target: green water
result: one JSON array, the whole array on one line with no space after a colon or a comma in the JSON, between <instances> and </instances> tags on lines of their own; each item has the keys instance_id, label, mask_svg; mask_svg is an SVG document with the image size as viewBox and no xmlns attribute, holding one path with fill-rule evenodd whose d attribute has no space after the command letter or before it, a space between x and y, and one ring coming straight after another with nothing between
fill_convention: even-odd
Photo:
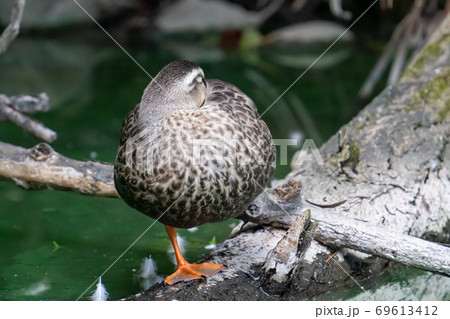
<instances>
[{"instance_id":1,"label":"green water","mask_svg":"<svg viewBox=\"0 0 450 319\"><path fill-rule=\"evenodd\" d=\"M130 208L120 200L89 197L58 191L26 191L8 182L0 182L0 300L73 300L79 297L154 221ZM115 155L121 122L126 113L137 103L150 78L119 49L102 34L94 30L87 36L70 36L57 40L23 38L15 42L8 52L0 57L0 92L8 95L47 92L53 101L53 108L49 113L32 115L58 133L58 140L51 144L55 150L69 157L81 160L95 159L112 163ZM360 49L347 48L341 62L331 66L318 65L307 73L264 117L275 138L313 137L318 146L359 111L354 103L357 92L378 54ZM187 45L184 54L190 54L203 68L207 77L220 79L234 83L253 98L262 113L306 68L281 67L271 63L271 52L260 54L239 52L226 54L205 47L203 56L216 58L197 61L201 48L191 54ZM175 269L168 252L169 243L162 225L157 223L103 275L102 279L112 299L122 298L143 290L143 282L138 275L142 259L151 255L156 262L159 276L166 276ZM185 240L186 258L194 262L209 250L204 247L215 237L218 243L227 238L236 219L223 223L203 225L195 233L180 229L179 233ZM181 56L170 46L127 46L129 51L150 74L154 75L166 64ZM10 123L0 122L0 140L25 147L31 147L40 141ZM290 170L287 165L280 165L276 173L277 179L282 177ZM298 112L298 102L294 101L295 97L302 101L304 111ZM81 299L86 299L94 292L94 284ZM301 120L308 115L312 117L312 122ZM298 148L292 147L288 150L290 155ZM330 51L330 55L343 53Z\"/></svg>"}]
</instances>

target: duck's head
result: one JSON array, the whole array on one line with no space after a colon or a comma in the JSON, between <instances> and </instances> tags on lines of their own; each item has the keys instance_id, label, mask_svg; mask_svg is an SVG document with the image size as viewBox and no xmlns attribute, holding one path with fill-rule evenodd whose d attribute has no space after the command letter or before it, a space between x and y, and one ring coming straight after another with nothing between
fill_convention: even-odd
<instances>
[{"instance_id":1,"label":"duck's head","mask_svg":"<svg viewBox=\"0 0 450 319\"><path fill-rule=\"evenodd\" d=\"M142 124L153 124L177 110L194 110L199 108L203 105L206 95L206 82L203 70L195 63L184 60L177 60L165 66L154 78L146 88L142 97L139 108L139 117Z\"/></svg>"}]
</instances>

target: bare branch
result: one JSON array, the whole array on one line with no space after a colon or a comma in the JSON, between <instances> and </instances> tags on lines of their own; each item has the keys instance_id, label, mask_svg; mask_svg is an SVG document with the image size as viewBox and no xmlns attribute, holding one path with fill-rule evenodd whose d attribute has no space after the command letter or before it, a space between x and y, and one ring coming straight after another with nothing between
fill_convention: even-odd
<instances>
[{"instance_id":1,"label":"bare branch","mask_svg":"<svg viewBox=\"0 0 450 319\"><path fill-rule=\"evenodd\" d=\"M5 99L5 98L9 101L8 103L12 108L21 113L28 113L30 114L38 112L47 112L51 108L49 96L44 92L36 95L27 95L21 94L21 95L5 97L5 96L0 94L0 100ZM2 119L0 116L0 120Z\"/></svg>"},{"instance_id":2,"label":"bare branch","mask_svg":"<svg viewBox=\"0 0 450 319\"><path fill-rule=\"evenodd\" d=\"M22 17L24 9L25 4L25 0L16 0L12 9L10 24L6 28L0 36L0 55L5 52L11 43L17 36L19 32L20 28L20 24Z\"/></svg>"},{"instance_id":3,"label":"bare branch","mask_svg":"<svg viewBox=\"0 0 450 319\"><path fill-rule=\"evenodd\" d=\"M392 65L389 73L388 84L393 84L397 82L405 64L406 57L409 51L416 51L416 54L437 26L434 26L433 21L428 14L423 13L427 8L425 1L415 0L412 5L410 11L397 26L391 37L387 46L382 55L381 55L365 81L358 94L359 98L367 98L372 92L375 86L389 65L392 59ZM387 2L382 2L382 9L384 4L385 8L391 8L393 3ZM435 9L434 17L439 20L442 13ZM422 16L427 16L426 20Z\"/></svg>"},{"instance_id":4,"label":"bare branch","mask_svg":"<svg viewBox=\"0 0 450 319\"><path fill-rule=\"evenodd\" d=\"M92 195L106 197L118 197L113 181L113 165L90 161L84 162L67 158L57 153L48 144L42 143L30 149L26 149L1 142L0 143L0 178L13 181L18 185L27 189L54 189L75 191L85 195Z\"/></svg>"},{"instance_id":5,"label":"bare branch","mask_svg":"<svg viewBox=\"0 0 450 319\"><path fill-rule=\"evenodd\" d=\"M377 256L406 265L450 276L450 248L442 245L411 236L393 232L376 226L369 222L364 222L334 214L332 212L318 208L312 208L312 219L319 222L319 226L315 238L322 243L334 247L346 247Z\"/></svg>"},{"instance_id":6,"label":"bare branch","mask_svg":"<svg viewBox=\"0 0 450 319\"><path fill-rule=\"evenodd\" d=\"M45 141L49 142L53 142L57 137L57 133L47 128L42 124L24 115L17 110L13 107L9 98L4 95L0 95L0 119L6 119L14 123L18 126L34 135L35 136ZM15 99L17 108L27 109L24 97Z\"/></svg>"},{"instance_id":7,"label":"bare branch","mask_svg":"<svg viewBox=\"0 0 450 319\"><path fill-rule=\"evenodd\" d=\"M352 17L352 13L349 11L344 11L342 7L342 0L330 0L329 3L330 10L333 15L339 18L341 18L345 20L350 20Z\"/></svg>"},{"instance_id":8,"label":"bare branch","mask_svg":"<svg viewBox=\"0 0 450 319\"><path fill-rule=\"evenodd\" d=\"M414 267L443 274L450 275L450 248L415 237L390 231L371 223L344 216L333 207L327 208L321 208L301 201L299 197L291 203L279 199L281 194L294 197L299 195L301 184L297 183L290 183L274 189L269 189L262 195L255 200L256 209L246 211L245 215L238 216L242 219L260 225L268 225L291 230L299 217L303 216L302 212L306 209L311 210L311 219L319 224L316 232L315 239L324 244L332 247L341 248L346 247Z\"/></svg>"}]
</instances>

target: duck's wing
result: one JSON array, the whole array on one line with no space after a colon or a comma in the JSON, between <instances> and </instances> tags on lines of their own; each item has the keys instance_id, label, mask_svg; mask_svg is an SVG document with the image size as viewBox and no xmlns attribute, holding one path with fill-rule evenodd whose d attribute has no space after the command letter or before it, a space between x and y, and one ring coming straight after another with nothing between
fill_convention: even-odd
<instances>
[{"instance_id":1,"label":"duck's wing","mask_svg":"<svg viewBox=\"0 0 450 319\"><path fill-rule=\"evenodd\" d=\"M206 96L204 105L214 106L232 112L239 112L250 113L252 118L256 119L259 117L255 103L249 97L233 84L225 82L220 80L214 79L207 79Z\"/></svg>"},{"instance_id":2,"label":"duck's wing","mask_svg":"<svg viewBox=\"0 0 450 319\"><path fill-rule=\"evenodd\" d=\"M119 146L123 146L127 140L135 135L138 131L137 110L137 109L139 105L138 103L135 108L131 111L129 112L125 118L122 123L120 139Z\"/></svg>"},{"instance_id":3,"label":"duck's wing","mask_svg":"<svg viewBox=\"0 0 450 319\"><path fill-rule=\"evenodd\" d=\"M252 138L254 135L271 141L271 136L267 126L260 118L255 104L251 98L249 97L233 84L214 79L208 79L206 97L203 107L219 108L221 110L229 114L230 118L237 122L242 130L247 136L247 138Z\"/></svg>"},{"instance_id":4,"label":"duck's wing","mask_svg":"<svg viewBox=\"0 0 450 319\"><path fill-rule=\"evenodd\" d=\"M239 123L242 131L250 138L254 136L258 136L264 139L272 145L272 137L266 124L260 117L256 106L252 99L249 97L234 85L226 82L214 79L207 79L207 89L205 102L203 107L218 108L228 113L232 119Z\"/></svg>"},{"instance_id":5,"label":"duck's wing","mask_svg":"<svg viewBox=\"0 0 450 319\"><path fill-rule=\"evenodd\" d=\"M260 117L256 106L252 99L249 97L233 84L214 79L207 79L207 89L205 102L202 107L209 108L217 108L226 112L233 121L236 122L240 129L240 131L244 133L244 137L254 144L259 145L261 157L270 163L269 173L270 177L275 169L276 150L272 140L271 134L265 122Z\"/></svg>"}]
</instances>

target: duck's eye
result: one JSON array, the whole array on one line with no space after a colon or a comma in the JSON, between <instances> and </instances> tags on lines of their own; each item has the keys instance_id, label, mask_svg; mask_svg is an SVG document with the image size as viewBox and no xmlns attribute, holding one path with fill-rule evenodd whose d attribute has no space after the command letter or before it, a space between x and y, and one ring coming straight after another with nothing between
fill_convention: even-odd
<instances>
[{"instance_id":1,"label":"duck's eye","mask_svg":"<svg viewBox=\"0 0 450 319\"><path fill-rule=\"evenodd\" d=\"M189 85L189 90L191 91L197 88L199 84L203 84L205 88L206 86L206 81L204 77L200 74L198 75L192 79L192 83L191 81Z\"/></svg>"},{"instance_id":2,"label":"duck's eye","mask_svg":"<svg viewBox=\"0 0 450 319\"><path fill-rule=\"evenodd\" d=\"M204 81L203 77L200 75L196 77L196 82L201 83L205 82Z\"/></svg>"}]
</instances>

